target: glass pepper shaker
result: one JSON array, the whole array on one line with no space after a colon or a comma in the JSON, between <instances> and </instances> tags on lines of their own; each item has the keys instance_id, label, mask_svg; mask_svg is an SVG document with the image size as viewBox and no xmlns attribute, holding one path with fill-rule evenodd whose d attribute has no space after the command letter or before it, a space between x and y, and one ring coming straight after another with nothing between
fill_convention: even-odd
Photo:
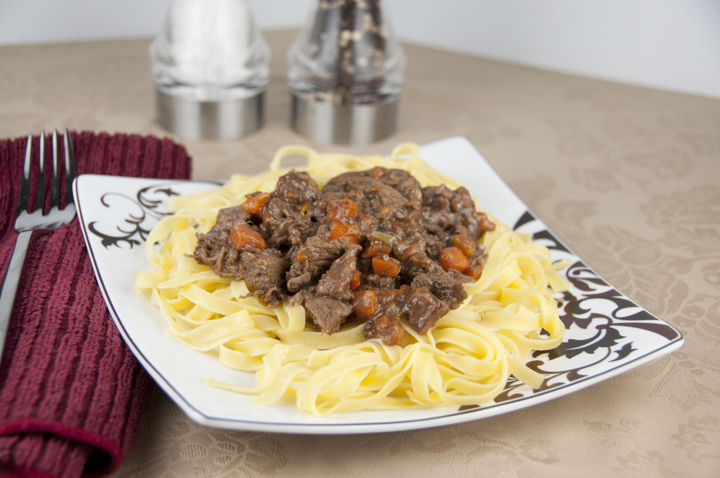
<instances>
[{"instance_id":1,"label":"glass pepper shaker","mask_svg":"<svg viewBox=\"0 0 720 478\"><path fill-rule=\"evenodd\" d=\"M385 138L394 132L399 98L404 85L405 56L392 32L387 16L383 12L380 0L319 0L318 6L288 52L289 67L288 81L292 97L291 125L296 131L318 142L340 144L365 144Z\"/></svg>"},{"instance_id":2,"label":"glass pepper shaker","mask_svg":"<svg viewBox=\"0 0 720 478\"><path fill-rule=\"evenodd\" d=\"M161 31L150 46L151 72L156 88L157 120L162 127L180 136L191 139L229 139L241 137L261 127L264 120L264 94L269 81L270 50L256 26L247 0L173 0Z\"/></svg>"}]
</instances>

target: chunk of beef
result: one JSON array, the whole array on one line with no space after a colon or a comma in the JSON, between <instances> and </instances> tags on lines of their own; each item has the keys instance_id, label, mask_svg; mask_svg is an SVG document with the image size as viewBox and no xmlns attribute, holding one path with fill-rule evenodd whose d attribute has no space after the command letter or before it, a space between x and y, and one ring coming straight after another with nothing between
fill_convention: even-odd
<instances>
[{"instance_id":1,"label":"chunk of beef","mask_svg":"<svg viewBox=\"0 0 720 478\"><path fill-rule=\"evenodd\" d=\"M402 240L398 240L392 247L392 254L402 262L406 262L415 254L424 251L426 247L425 234L415 230L411 230L404 232Z\"/></svg>"},{"instance_id":2,"label":"chunk of beef","mask_svg":"<svg viewBox=\"0 0 720 478\"><path fill-rule=\"evenodd\" d=\"M208 234L196 233L198 241L193 257L198 263L210 266L212 271L221 276L231 276L240 275L239 251L229 242L229 236L219 228L217 230L213 228Z\"/></svg>"},{"instance_id":3,"label":"chunk of beef","mask_svg":"<svg viewBox=\"0 0 720 478\"><path fill-rule=\"evenodd\" d=\"M453 191L443 184L436 186L429 186L422 189L422 203L423 207L426 207L439 210L449 210L453 194Z\"/></svg>"},{"instance_id":4,"label":"chunk of beef","mask_svg":"<svg viewBox=\"0 0 720 478\"><path fill-rule=\"evenodd\" d=\"M468 208L455 213L454 217L454 221L452 229L452 234L462 234L474 240L478 239L483 234L484 230L480 228L481 220L477 212L473 209Z\"/></svg>"},{"instance_id":5,"label":"chunk of beef","mask_svg":"<svg viewBox=\"0 0 720 478\"><path fill-rule=\"evenodd\" d=\"M419 209L422 204L422 192L419 182L408 172L403 170L393 169L389 169L377 167L367 172L369 176L380 181L401 193L408 201L408 207L412 209Z\"/></svg>"},{"instance_id":6,"label":"chunk of beef","mask_svg":"<svg viewBox=\"0 0 720 478\"><path fill-rule=\"evenodd\" d=\"M337 332L348 316L352 313L353 309L351 304L328 297L322 297L311 294L306 294L304 298L304 305L307 315L312 319L315 324L323 333L330 334Z\"/></svg>"},{"instance_id":7,"label":"chunk of beef","mask_svg":"<svg viewBox=\"0 0 720 478\"><path fill-rule=\"evenodd\" d=\"M453 212L458 212L462 210L468 209L475 210L474 203L469 192L466 188L461 186L453 192L452 198L450 201L450 207Z\"/></svg>"},{"instance_id":8,"label":"chunk of beef","mask_svg":"<svg viewBox=\"0 0 720 478\"><path fill-rule=\"evenodd\" d=\"M317 286L317 295L326 296L339 300L351 300L354 296L350 287L350 283L353 273L356 269L357 256L360 246L356 246L349 249L340 257L334 261L329 269L320 279Z\"/></svg>"},{"instance_id":9,"label":"chunk of beef","mask_svg":"<svg viewBox=\"0 0 720 478\"><path fill-rule=\"evenodd\" d=\"M240 253L240 268L242 272L242 277L234 277L238 279L244 279L246 284L251 289L251 295L258 297L271 307L278 307L285 297L283 290L285 272L289 266L277 249L264 249L248 248Z\"/></svg>"},{"instance_id":10,"label":"chunk of beef","mask_svg":"<svg viewBox=\"0 0 720 478\"><path fill-rule=\"evenodd\" d=\"M420 334L425 334L442 317L449 311L448 306L434 295L430 291L427 287L420 287L416 288L412 288L406 297L401 310L401 314L407 314L409 323L412 328Z\"/></svg>"},{"instance_id":11,"label":"chunk of beef","mask_svg":"<svg viewBox=\"0 0 720 478\"><path fill-rule=\"evenodd\" d=\"M263 213L263 219L260 229L266 239L267 245L271 247L279 247L285 245L297 245L302 243L305 238L314 234L316 230L316 226L310 217L292 208L284 201L277 198L272 198L265 206Z\"/></svg>"},{"instance_id":12,"label":"chunk of beef","mask_svg":"<svg viewBox=\"0 0 720 478\"><path fill-rule=\"evenodd\" d=\"M359 250L360 246L355 245L349 241L338 239L330 241L326 241L317 236L313 236L308 239L304 245L298 247L293 254L290 269L287 274L287 288L292 292L296 292L302 287L309 284L314 280L318 279L332 264L336 259L342 255L350 248Z\"/></svg>"},{"instance_id":13,"label":"chunk of beef","mask_svg":"<svg viewBox=\"0 0 720 478\"><path fill-rule=\"evenodd\" d=\"M384 277L373 273L363 274L358 290L380 290L395 289L398 280L394 277Z\"/></svg>"},{"instance_id":14,"label":"chunk of beef","mask_svg":"<svg viewBox=\"0 0 720 478\"><path fill-rule=\"evenodd\" d=\"M415 276L411 284L411 288L418 288L425 287L433 294L447 305L451 309L457 309L467 297L467 293L459 282L443 271L443 273L421 273Z\"/></svg>"},{"instance_id":15,"label":"chunk of beef","mask_svg":"<svg viewBox=\"0 0 720 478\"><path fill-rule=\"evenodd\" d=\"M425 251L427 255L431 258L437 259L444 248L448 247L448 242L450 238L450 234L439 232L440 236L433 234L427 234L425 237L425 245L426 243Z\"/></svg>"},{"instance_id":16,"label":"chunk of beef","mask_svg":"<svg viewBox=\"0 0 720 478\"><path fill-rule=\"evenodd\" d=\"M308 205L320 198L320 190L316 182L306 172L298 172L293 170L278 179L275 192L274 193L276 197L281 199L291 205L295 206Z\"/></svg>"},{"instance_id":17,"label":"chunk of beef","mask_svg":"<svg viewBox=\"0 0 720 478\"><path fill-rule=\"evenodd\" d=\"M490 221L485 213L477 213L479 227L482 232L490 231L494 231L496 227L494 223Z\"/></svg>"},{"instance_id":18,"label":"chunk of beef","mask_svg":"<svg viewBox=\"0 0 720 478\"><path fill-rule=\"evenodd\" d=\"M475 282L475 279L470 276L466 275L459 271L455 269L448 269L447 273L454 279L461 283L471 283Z\"/></svg>"},{"instance_id":19,"label":"chunk of beef","mask_svg":"<svg viewBox=\"0 0 720 478\"><path fill-rule=\"evenodd\" d=\"M423 252L418 252L420 253L413 254L403 265L401 273L405 282L410 282L418 273L432 273L443 274L445 272L440 265Z\"/></svg>"},{"instance_id":20,"label":"chunk of beef","mask_svg":"<svg viewBox=\"0 0 720 478\"><path fill-rule=\"evenodd\" d=\"M289 264L284 260L280 251L273 249L260 249L249 247L239 251L231 244L223 230L219 228L212 234L197 234L198 242L193 256L198 263L207 265L219 276L232 278L236 280L244 280L251 291L251 295L256 296L272 307L277 307L285 296L283 289L285 272Z\"/></svg>"},{"instance_id":21,"label":"chunk of beef","mask_svg":"<svg viewBox=\"0 0 720 478\"><path fill-rule=\"evenodd\" d=\"M423 199L422 217L418 222L431 233L438 236L443 242L447 242L456 234L462 234L474 240L478 239L486 231L494 230L495 226L483 213L478 213L468 190L460 186L455 192L443 185L425 188L422 189ZM431 256L435 256L429 251Z\"/></svg>"},{"instance_id":22,"label":"chunk of beef","mask_svg":"<svg viewBox=\"0 0 720 478\"><path fill-rule=\"evenodd\" d=\"M311 285L303 287L294 294L289 297L288 301L291 306L296 306L298 305L303 306L306 297L315 295L316 285Z\"/></svg>"},{"instance_id":23,"label":"chunk of beef","mask_svg":"<svg viewBox=\"0 0 720 478\"><path fill-rule=\"evenodd\" d=\"M333 199L343 197L348 197L360 206L360 210L370 212L381 221L388 219L403 220L407 215L409 201L400 192L378 180L361 173L345 173L334 178L323 188L323 196L327 199Z\"/></svg>"}]
</instances>

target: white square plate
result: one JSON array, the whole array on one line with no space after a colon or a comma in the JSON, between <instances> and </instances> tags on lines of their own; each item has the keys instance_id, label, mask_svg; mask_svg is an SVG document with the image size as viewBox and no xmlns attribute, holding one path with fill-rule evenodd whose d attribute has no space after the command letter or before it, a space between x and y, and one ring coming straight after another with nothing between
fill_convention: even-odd
<instances>
[{"instance_id":1,"label":"white square plate","mask_svg":"<svg viewBox=\"0 0 720 478\"><path fill-rule=\"evenodd\" d=\"M563 344L555 350L534 353L529 365L546 377L541 389L535 390L511 377L504 391L493 402L481 405L402 411L368 411L336 414L320 418L302 412L292 405L265 407L252 404L249 397L205 386L201 384L206 377L246 386L254 384L254 375L228 369L219 364L216 352L201 353L193 351L164 335L166 324L159 311L143 293L134 290L136 272L152 270L143 243L154 224L167 213L166 199L174 195L187 194L218 187L221 183L145 179L90 175L82 175L75 181L74 191L79 217L97 279L114 320L124 339L139 361L158 384L190 418L204 425L231 429L288 433L325 434L350 434L400 431L454 424L506 413L557 398L620 374L682 347L683 339L679 331L640 307L610 285L589 267L548 229L513 192L467 139L456 136L421 147L421 157L437 170L463 181L483 209L519 231L533 234L536 241L551 249L552 260L570 259L571 264L563 273L574 286L563 299L560 315L567 329Z\"/></svg>"}]
</instances>

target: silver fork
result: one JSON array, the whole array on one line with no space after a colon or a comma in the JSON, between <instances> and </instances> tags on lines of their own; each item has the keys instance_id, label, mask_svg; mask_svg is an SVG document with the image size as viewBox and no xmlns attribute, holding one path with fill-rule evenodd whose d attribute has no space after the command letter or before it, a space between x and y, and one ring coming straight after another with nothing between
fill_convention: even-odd
<instances>
[{"instance_id":1,"label":"silver fork","mask_svg":"<svg viewBox=\"0 0 720 478\"><path fill-rule=\"evenodd\" d=\"M72 221L76 214L72 190L72 183L75 177L75 163L72 145L69 133L66 128L64 135L66 183L66 199L64 208L60 210L60 183L58 157L58 135L56 129L52 135L53 165L50 196L50 208L48 214L42 214L45 200L44 189L45 132L41 133L40 139L39 170L34 210L30 210L32 162L32 133L28 137L25 158L16 212L15 228L19 233L12 256L0 289L0 359L1 359L19 281L32 232L36 230L49 230L57 228Z\"/></svg>"}]
</instances>

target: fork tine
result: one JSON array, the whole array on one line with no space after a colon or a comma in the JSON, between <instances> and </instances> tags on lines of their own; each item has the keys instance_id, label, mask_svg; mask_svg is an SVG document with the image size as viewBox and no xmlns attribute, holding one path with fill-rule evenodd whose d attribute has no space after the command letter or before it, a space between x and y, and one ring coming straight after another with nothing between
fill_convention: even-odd
<instances>
[{"instance_id":1,"label":"fork tine","mask_svg":"<svg viewBox=\"0 0 720 478\"><path fill-rule=\"evenodd\" d=\"M35 205L33 209L43 211L44 207L44 191L45 187L44 174L45 152L45 133L46 132L42 131L40 137L39 171L37 182L37 187Z\"/></svg>"},{"instance_id":2,"label":"fork tine","mask_svg":"<svg viewBox=\"0 0 720 478\"><path fill-rule=\"evenodd\" d=\"M23 211L27 211L29 207L30 191L30 178L32 163L32 134L30 134L27 141L26 152L19 192L16 213L16 217Z\"/></svg>"},{"instance_id":3,"label":"fork tine","mask_svg":"<svg viewBox=\"0 0 720 478\"><path fill-rule=\"evenodd\" d=\"M59 197L60 193L59 186L59 175L57 130L55 129L52 135L52 142L53 166L51 186L51 191L50 210L59 206Z\"/></svg>"},{"instance_id":4,"label":"fork tine","mask_svg":"<svg viewBox=\"0 0 720 478\"><path fill-rule=\"evenodd\" d=\"M65 156L66 180L66 206L74 203L74 199L72 189L72 184L75 177L75 162L74 151L69 131L66 128L64 134Z\"/></svg>"}]
</instances>

